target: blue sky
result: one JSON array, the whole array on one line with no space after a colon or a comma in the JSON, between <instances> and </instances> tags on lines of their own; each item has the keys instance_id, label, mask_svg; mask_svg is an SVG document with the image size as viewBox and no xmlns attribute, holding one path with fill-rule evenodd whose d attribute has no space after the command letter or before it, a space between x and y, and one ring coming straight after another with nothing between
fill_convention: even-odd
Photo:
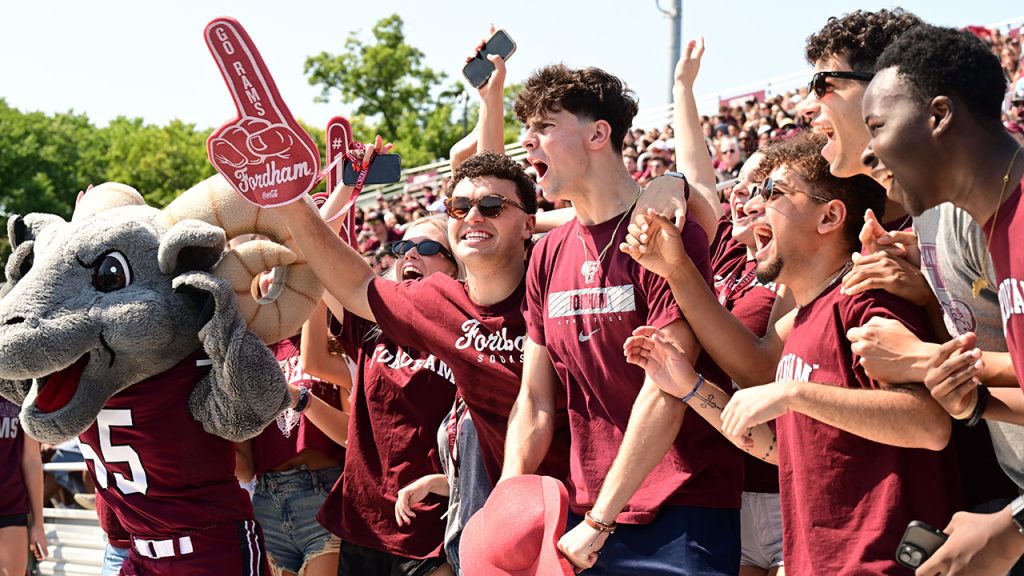
<instances>
[{"instance_id":1,"label":"blue sky","mask_svg":"<svg viewBox=\"0 0 1024 576\"><path fill-rule=\"evenodd\" d=\"M295 116L321 127L330 116L349 112L342 103L318 104L313 101L318 89L308 85L302 69L306 56L325 51L339 53L349 32L361 30L366 34L378 19L396 11L405 19L407 40L425 53L428 65L459 79L463 60L491 23L507 29L519 46L509 65L510 80L521 80L534 68L561 60L572 66L597 65L623 77L640 97L641 109L667 103L669 27L653 0L614 1L610 0L525 0L521 2L380 0L373 2L182 1L157 3L135 0L45 1L0 3L0 98L23 110L84 112L101 125L120 114L162 124L175 117L211 129L234 115L234 108L201 35L204 25L215 16L235 16L254 39ZM873 9L901 5L931 22L945 25L990 24L1024 16L1024 5L1006 0L874 2L816 1L684 0L683 41L703 32L709 45L696 92L707 94L805 69L802 53L805 38L820 27L828 17L860 8Z\"/></svg>"}]
</instances>

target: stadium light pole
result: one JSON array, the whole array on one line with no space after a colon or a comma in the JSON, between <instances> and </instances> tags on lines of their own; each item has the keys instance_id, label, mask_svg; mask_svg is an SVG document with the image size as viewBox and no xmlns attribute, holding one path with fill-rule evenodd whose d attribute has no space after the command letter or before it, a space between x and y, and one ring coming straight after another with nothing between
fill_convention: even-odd
<instances>
[{"instance_id":1,"label":"stadium light pole","mask_svg":"<svg viewBox=\"0 0 1024 576\"><path fill-rule=\"evenodd\" d=\"M669 47L669 79L668 100L671 104L673 100L673 88L675 67L681 55L681 37L683 4L683 0L669 0L672 6L668 9L661 8L661 0L655 0L657 9L663 13L669 20L670 24L670 35L671 39Z\"/></svg>"}]
</instances>

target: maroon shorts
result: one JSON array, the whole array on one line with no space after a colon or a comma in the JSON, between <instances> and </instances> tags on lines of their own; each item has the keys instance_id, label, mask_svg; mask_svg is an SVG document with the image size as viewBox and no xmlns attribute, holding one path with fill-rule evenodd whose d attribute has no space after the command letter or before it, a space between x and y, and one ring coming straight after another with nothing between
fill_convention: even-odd
<instances>
[{"instance_id":1,"label":"maroon shorts","mask_svg":"<svg viewBox=\"0 0 1024 576\"><path fill-rule=\"evenodd\" d=\"M215 574L219 576L265 576L270 574L265 552L262 530L255 521L249 520L236 523L219 525L188 533L178 534L170 538L149 540L133 537L129 557L122 565L120 575L125 576L176 576L198 574Z\"/></svg>"}]
</instances>

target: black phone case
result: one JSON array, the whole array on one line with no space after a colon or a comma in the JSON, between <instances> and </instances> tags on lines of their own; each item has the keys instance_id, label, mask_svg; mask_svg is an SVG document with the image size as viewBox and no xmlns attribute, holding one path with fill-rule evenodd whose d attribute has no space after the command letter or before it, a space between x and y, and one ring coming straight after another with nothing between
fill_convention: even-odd
<instances>
[{"instance_id":1,"label":"black phone case","mask_svg":"<svg viewBox=\"0 0 1024 576\"><path fill-rule=\"evenodd\" d=\"M494 70L494 66L486 57L487 54L496 53L507 61L510 56L515 53L517 46L510 36L503 30L498 30L467 64L463 67L463 75L470 83L474 88L480 88L486 84ZM505 53L492 52L489 48L492 39L502 33L512 48Z\"/></svg>"},{"instance_id":2,"label":"black phone case","mask_svg":"<svg viewBox=\"0 0 1024 576\"><path fill-rule=\"evenodd\" d=\"M373 157L365 183L367 185L391 183L401 181L401 156L397 154L378 154ZM343 167L343 183L348 186L354 186L358 179L358 173L347 158Z\"/></svg>"},{"instance_id":3,"label":"black phone case","mask_svg":"<svg viewBox=\"0 0 1024 576\"><path fill-rule=\"evenodd\" d=\"M945 533L923 522L913 520L908 526L896 551L896 559L899 564L910 569L916 569L935 553L942 545L948 537Z\"/></svg>"}]
</instances>

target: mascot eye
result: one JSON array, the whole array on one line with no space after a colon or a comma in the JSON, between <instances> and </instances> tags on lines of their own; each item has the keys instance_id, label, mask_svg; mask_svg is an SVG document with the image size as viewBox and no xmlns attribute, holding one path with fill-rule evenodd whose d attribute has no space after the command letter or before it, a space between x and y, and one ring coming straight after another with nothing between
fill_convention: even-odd
<instances>
[{"instance_id":1,"label":"mascot eye","mask_svg":"<svg viewBox=\"0 0 1024 576\"><path fill-rule=\"evenodd\" d=\"M93 279L94 288L102 292L109 292L122 289L128 286L131 282L131 275L130 268L126 259L120 252L113 251L102 257L94 272Z\"/></svg>"}]
</instances>

